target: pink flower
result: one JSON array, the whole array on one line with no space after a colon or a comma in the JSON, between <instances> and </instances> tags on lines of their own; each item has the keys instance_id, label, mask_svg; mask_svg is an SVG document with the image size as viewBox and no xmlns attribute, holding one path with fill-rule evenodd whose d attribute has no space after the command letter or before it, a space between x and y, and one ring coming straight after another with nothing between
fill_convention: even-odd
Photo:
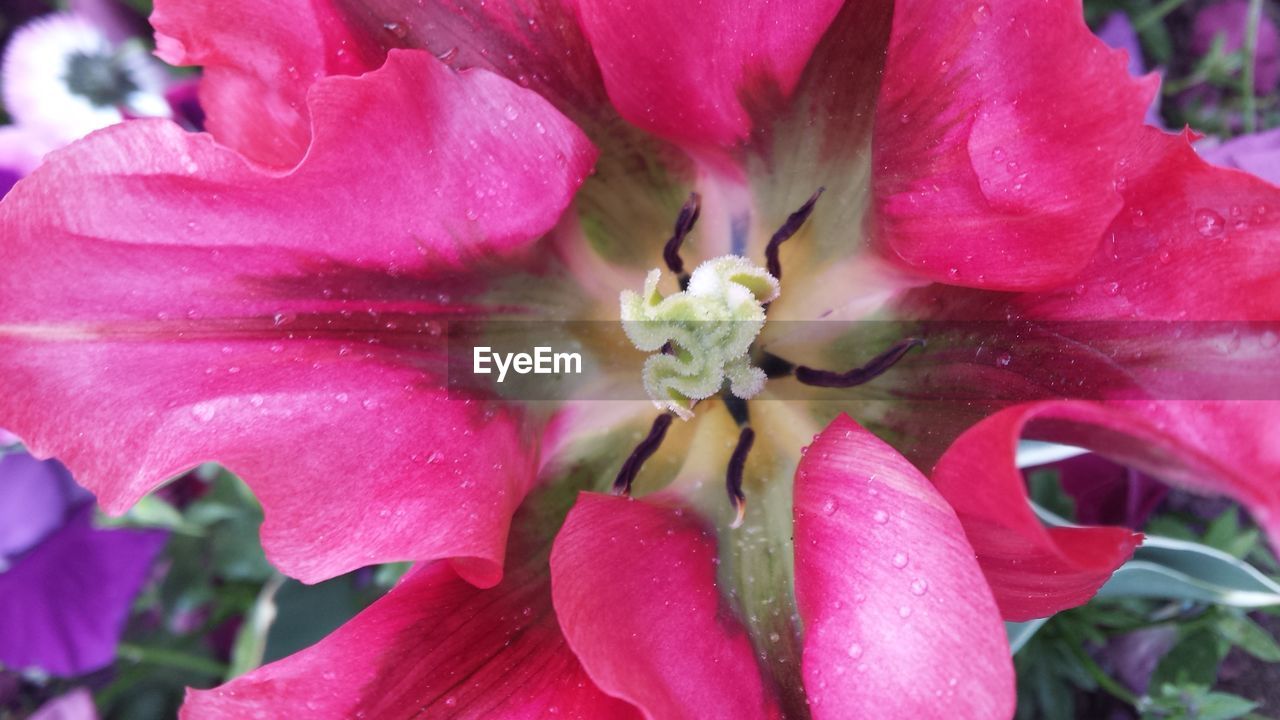
<instances>
[{"instance_id":1,"label":"pink flower","mask_svg":"<svg viewBox=\"0 0 1280 720\"><path fill-rule=\"evenodd\" d=\"M1011 454L1023 434L1081 444L1188 488L1238 497L1278 539L1274 404L1223 399L1275 387L1277 189L1252 177L1203 164L1183 137L1143 126L1155 79L1129 80L1124 59L1092 38L1073 3L755 3L420 3L293 0L282 3L163 3L153 18L167 60L203 65L209 135L190 135L163 121L131 121L55 154L0 205L2 418L40 453L58 455L117 512L181 469L214 458L244 476L265 505L264 544L273 563L309 582L377 561L423 561L395 590L316 647L189 700L188 716L298 715L647 716L851 716L871 706L883 717L1010 716L1014 675L1000 620L1043 616L1086 601L1140 540L1125 528L1044 529L1031 512ZM753 357L707 335L676 342L671 358L715 359L738 393L654 395L687 423L642 402L514 403L447 390L446 320L618 320L620 290L638 291L656 266L678 276L697 258L730 271L654 290L696 309L731 312L758 324ZM584 345L596 365L637 378L641 354ZM831 338L864 319L891 319L887 337ZM1138 335L1100 320L1184 322ZM844 394L811 388L869 381ZM793 402L745 402L763 391ZM613 483L641 500L601 494ZM649 292L634 307L661 313ZM100 429L83 435L66 418Z\"/></svg>"}]
</instances>

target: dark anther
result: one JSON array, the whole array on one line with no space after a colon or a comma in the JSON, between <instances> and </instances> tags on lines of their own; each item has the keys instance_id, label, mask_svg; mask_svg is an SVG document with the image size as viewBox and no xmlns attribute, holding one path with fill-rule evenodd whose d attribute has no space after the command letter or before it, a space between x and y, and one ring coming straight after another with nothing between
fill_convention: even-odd
<instances>
[{"instance_id":1,"label":"dark anther","mask_svg":"<svg viewBox=\"0 0 1280 720\"><path fill-rule=\"evenodd\" d=\"M776 279L781 280L782 275L779 257L779 251L781 244L794 235L803 225L810 215L817 201L824 192L826 187L819 187L817 191L797 210L789 215L785 222L772 236L766 248L767 271Z\"/></svg>"},{"instance_id":2,"label":"dark anther","mask_svg":"<svg viewBox=\"0 0 1280 720\"><path fill-rule=\"evenodd\" d=\"M747 401L722 390L721 397L729 413L739 427L745 427L749 422L749 415Z\"/></svg>"},{"instance_id":3,"label":"dark anther","mask_svg":"<svg viewBox=\"0 0 1280 720\"><path fill-rule=\"evenodd\" d=\"M898 342L863 366L841 373L818 370L801 365L794 370L798 381L807 385L832 388L849 388L866 383L882 374L898 362L914 347L925 347L925 341L918 338L906 338Z\"/></svg>"},{"instance_id":4,"label":"dark anther","mask_svg":"<svg viewBox=\"0 0 1280 720\"><path fill-rule=\"evenodd\" d=\"M683 290L687 284L687 276L684 272L684 265L679 253L684 240L697 222L700 212L700 195L696 193L691 193L679 212L674 227L672 235L664 247L663 258L668 268L674 273L681 277L681 286Z\"/></svg>"},{"instance_id":5,"label":"dark anther","mask_svg":"<svg viewBox=\"0 0 1280 720\"><path fill-rule=\"evenodd\" d=\"M730 527L736 528L741 526L745 515L746 501L742 488L745 463L754 441L754 431L749 427L743 427L740 433L738 441L729 462L726 474L726 488L729 499L735 510L736 516Z\"/></svg>"},{"instance_id":6,"label":"dark anther","mask_svg":"<svg viewBox=\"0 0 1280 720\"><path fill-rule=\"evenodd\" d=\"M771 353L763 352L756 365L764 372L769 379L790 376L795 369L795 364Z\"/></svg>"},{"instance_id":7,"label":"dark anther","mask_svg":"<svg viewBox=\"0 0 1280 720\"><path fill-rule=\"evenodd\" d=\"M656 451L661 444L673 418L670 413L664 413L655 418L648 434L635 448L624 463L614 481L613 490L614 494L623 495L630 495L632 485L642 466Z\"/></svg>"}]
</instances>

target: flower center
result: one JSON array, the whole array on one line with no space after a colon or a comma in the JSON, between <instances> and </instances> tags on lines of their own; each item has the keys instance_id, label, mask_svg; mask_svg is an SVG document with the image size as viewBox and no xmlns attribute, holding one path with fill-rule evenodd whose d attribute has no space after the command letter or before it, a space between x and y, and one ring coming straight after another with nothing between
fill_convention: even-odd
<instances>
[{"instance_id":1,"label":"flower center","mask_svg":"<svg viewBox=\"0 0 1280 720\"><path fill-rule=\"evenodd\" d=\"M766 304L779 296L780 288L777 278L742 256L729 255L710 260L697 267L679 292L664 297L658 288L662 272L657 268L648 273L642 294L628 290L621 292L621 315L626 335L639 350L658 352L646 360L642 374L646 391L658 408L669 411L688 421L693 415L693 404L718 393L727 381L731 395L745 400L758 394L766 382L765 371L751 365L747 354L764 325Z\"/></svg>"},{"instance_id":2,"label":"flower center","mask_svg":"<svg viewBox=\"0 0 1280 720\"><path fill-rule=\"evenodd\" d=\"M64 78L70 92L86 98L94 105L100 107L115 107L123 104L128 97L139 89L132 77L116 56L111 54L76 52L68 56Z\"/></svg>"}]
</instances>

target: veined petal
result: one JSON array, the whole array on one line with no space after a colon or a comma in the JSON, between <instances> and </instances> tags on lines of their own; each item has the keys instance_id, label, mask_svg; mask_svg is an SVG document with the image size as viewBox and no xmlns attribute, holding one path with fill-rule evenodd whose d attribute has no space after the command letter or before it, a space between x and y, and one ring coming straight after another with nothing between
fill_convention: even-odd
<instances>
[{"instance_id":1,"label":"veined petal","mask_svg":"<svg viewBox=\"0 0 1280 720\"><path fill-rule=\"evenodd\" d=\"M716 550L713 531L681 507L658 504L652 495L643 501L584 492L569 515L556 540L551 556L552 596L564 635L590 676L606 692L635 704L650 718L760 718L777 716L776 702L767 695L747 636L716 586Z\"/></svg>"},{"instance_id":2,"label":"veined petal","mask_svg":"<svg viewBox=\"0 0 1280 720\"><path fill-rule=\"evenodd\" d=\"M166 122L137 121L101 132L57 154L0 204L5 273L0 282L0 363L4 421L42 455L58 455L111 512L120 512L163 480L202 461L219 460L247 479L265 506L264 543L273 561L298 578L313 582L373 562L444 557L474 558L462 572L478 584L497 582L507 522L531 481L535 460L516 414L480 403L449 400L443 388L444 344L440 321L452 315L483 312L455 301L460 267L482 257L518 248L553 226L594 157L590 147L574 127L537 96L483 70L458 75L423 52L396 51L379 71L357 78L328 78L310 94L315 138L304 162L288 173L265 172L203 135L186 134ZM507 105L523 111L515 122L503 115Z\"/></svg>"},{"instance_id":3,"label":"veined petal","mask_svg":"<svg viewBox=\"0 0 1280 720\"><path fill-rule=\"evenodd\" d=\"M890 718L1011 718L1014 707L1014 675L1004 628L990 591L954 512L920 472L883 442L842 414L807 449L796 472L795 494L796 599L805 627L803 670L806 690L815 719L861 717L874 707L874 716Z\"/></svg>"},{"instance_id":4,"label":"veined petal","mask_svg":"<svg viewBox=\"0 0 1280 720\"><path fill-rule=\"evenodd\" d=\"M978 0L942 4L925 0L895 3L894 28L876 115L874 158L875 236L884 251L927 278L947 283L1004 290L1044 288L1069 279L1089 261L1123 201L1112 183L1120 160L1131 153L1157 80L1153 77L1138 82L1128 77L1123 53L1108 50L1085 26L1079 2L1036 3Z\"/></svg>"},{"instance_id":5,"label":"veined petal","mask_svg":"<svg viewBox=\"0 0 1280 720\"><path fill-rule=\"evenodd\" d=\"M746 3L721 0L697 3L670 3L659 0L619 3L604 0L578 0L580 18L600 66L609 97L625 118L651 133L690 149L732 147L746 140L753 129L748 106L763 100L788 96L795 87L812 52L843 3L836 0L808 0L786 3L761 0Z\"/></svg>"},{"instance_id":6,"label":"veined petal","mask_svg":"<svg viewBox=\"0 0 1280 720\"><path fill-rule=\"evenodd\" d=\"M293 166L305 153L310 142L310 122L307 92L319 79L331 75L357 75L381 66L386 51L357 41L328 0L278 0L269 4L238 0L159 0L150 19L156 30L157 54L170 64L203 66L200 97L207 116L207 127L221 143L260 163L280 168Z\"/></svg>"},{"instance_id":7,"label":"veined petal","mask_svg":"<svg viewBox=\"0 0 1280 720\"><path fill-rule=\"evenodd\" d=\"M189 691L181 717L206 719L255 717L272 718L330 718L414 716L516 720L562 717L580 720L629 720L640 717L636 709L601 692L588 677L559 630L551 601L546 545L518 527L513 533L508 573L500 585L483 591L463 580L443 562L417 568L385 596L316 645L209 691Z\"/></svg>"}]
</instances>

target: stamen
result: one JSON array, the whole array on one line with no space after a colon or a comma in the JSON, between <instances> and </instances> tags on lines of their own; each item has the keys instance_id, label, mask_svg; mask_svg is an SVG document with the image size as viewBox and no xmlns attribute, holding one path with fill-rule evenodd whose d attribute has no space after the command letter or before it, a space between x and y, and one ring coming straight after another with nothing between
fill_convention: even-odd
<instances>
[{"instance_id":1,"label":"stamen","mask_svg":"<svg viewBox=\"0 0 1280 720\"><path fill-rule=\"evenodd\" d=\"M758 366L765 374L768 379L772 379L791 375L795 369L795 364L771 353L767 352L763 352L759 361Z\"/></svg>"},{"instance_id":2,"label":"stamen","mask_svg":"<svg viewBox=\"0 0 1280 720\"><path fill-rule=\"evenodd\" d=\"M796 379L803 384L819 387L836 388L846 388L864 384L884 373L903 358L907 352L916 347L924 347L926 343L922 338L906 338L896 343L864 365L842 373L818 370L805 366L796 367L795 372Z\"/></svg>"},{"instance_id":3,"label":"stamen","mask_svg":"<svg viewBox=\"0 0 1280 720\"><path fill-rule=\"evenodd\" d=\"M797 210L788 216L785 222L772 236L766 248L767 271L776 279L781 279L781 269L779 257L779 251L781 244L794 235L803 225L810 215L818 199L825 191L825 187L819 187L815 193Z\"/></svg>"},{"instance_id":4,"label":"stamen","mask_svg":"<svg viewBox=\"0 0 1280 720\"><path fill-rule=\"evenodd\" d=\"M645 461L654 454L661 444L672 421L673 417L670 413L663 413L654 420L648 434L635 448L624 463L615 479L613 486L613 494L618 495L629 496L633 483Z\"/></svg>"},{"instance_id":5,"label":"stamen","mask_svg":"<svg viewBox=\"0 0 1280 720\"><path fill-rule=\"evenodd\" d=\"M688 282L688 277L684 272L684 267L682 259L679 254L680 249L687 235L692 230L700 215L700 195L696 192L691 194L682 207L675 222L673 234L664 247L663 254L664 261L669 269L679 276L681 290L686 289Z\"/></svg>"},{"instance_id":6,"label":"stamen","mask_svg":"<svg viewBox=\"0 0 1280 720\"><path fill-rule=\"evenodd\" d=\"M729 462L726 474L726 488L729 499L735 510L736 516L730 527L737 528L741 526L745 517L746 501L742 488L745 462L754 442L754 431L749 427L743 427L740 433L738 441Z\"/></svg>"}]
</instances>

